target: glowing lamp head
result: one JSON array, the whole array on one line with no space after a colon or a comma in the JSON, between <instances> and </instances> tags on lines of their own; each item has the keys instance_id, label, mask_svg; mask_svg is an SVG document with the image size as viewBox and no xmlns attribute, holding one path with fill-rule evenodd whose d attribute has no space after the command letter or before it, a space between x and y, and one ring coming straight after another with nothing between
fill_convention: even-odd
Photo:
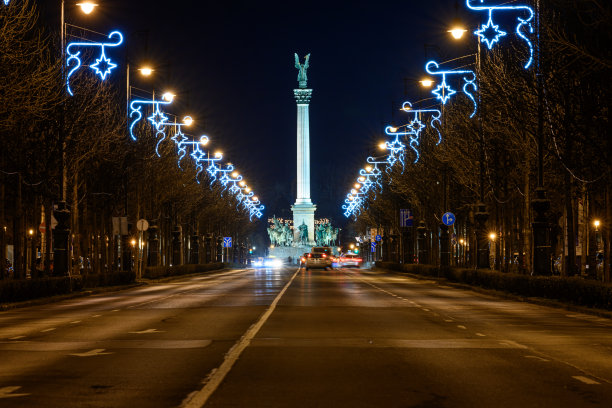
<instances>
[{"instance_id":1,"label":"glowing lamp head","mask_svg":"<svg viewBox=\"0 0 612 408\"><path fill-rule=\"evenodd\" d=\"M153 72L153 70L151 67L145 66L146 67L139 68L138 70L142 76L151 76Z\"/></svg>"},{"instance_id":2,"label":"glowing lamp head","mask_svg":"<svg viewBox=\"0 0 612 408\"><path fill-rule=\"evenodd\" d=\"M372 171L372 167L370 166L366 166L365 169L368 173Z\"/></svg>"},{"instance_id":3,"label":"glowing lamp head","mask_svg":"<svg viewBox=\"0 0 612 408\"><path fill-rule=\"evenodd\" d=\"M255 197L252 197L252 201L257 202L255 201L259 201L257 196L253 196Z\"/></svg>"},{"instance_id":4,"label":"glowing lamp head","mask_svg":"<svg viewBox=\"0 0 612 408\"><path fill-rule=\"evenodd\" d=\"M361 176L361 178L360 176L358 180L361 182L364 182L366 178L364 176Z\"/></svg>"},{"instance_id":5,"label":"glowing lamp head","mask_svg":"<svg viewBox=\"0 0 612 408\"><path fill-rule=\"evenodd\" d=\"M29 235L32 236L34 235L34 231L33 229L29 229L28 232Z\"/></svg>"},{"instance_id":6,"label":"glowing lamp head","mask_svg":"<svg viewBox=\"0 0 612 408\"><path fill-rule=\"evenodd\" d=\"M349 244L349 248L352 249L356 248L355 247L354 243L350 243L352 244Z\"/></svg>"},{"instance_id":7,"label":"glowing lamp head","mask_svg":"<svg viewBox=\"0 0 612 408\"><path fill-rule=\"evenodd\" d=\"M419 81L423 87L428 88L429 88L433 85L434 81L432 79L428 78L425 78L420 81Z\"/></svg>"},{"instance_id":8,"label":"glowing lamp head","mask_svg":"<svg viewBox=\"0 0 612 408\"><path fill-rule=\"evenodd\" d=\"M463 36L467 31L467 30L459 26L456 26L454 27L448 31L454 39L458 40L462 38Z\"/></svg>"},{"instance_id":9,"label":"glowing lamp head","mask_svg":"<svg viewBox=\"0 0 612 408\"><path fill-rule=\"evenodd\" d=\"M251 188L249 187L248 187L244 190L248 193L251 192Z\"/></svg>"},{"instance_id":10,"label":"glowing lamp head","mask_svg":"<svg viewBox=\"0 0 612 408\"><path fill-rule=\"evenodd\" d=\"M489 237L491 241L494 241L497 237L497 235L493 232L489 234Z\"/></svg>"},{"instance_id":11,"label":"glowing lamp head","mask_svg":"<svg viewBox=\"0 0 612 408\"><path fill-rule=\"evenodd\" d=\"M355 183L354 185L355 189L359 189L361 186L361 184L359 183Z\"/></svg>"},{"instance_id":12,"label":"glowing lamp head","mask_svg":"<svg viewBox=\"0 0 612 408\"><path fill-rule=\"evenodd\" d=\"M231 173L231 175L233 178L237 178L239 175L240 174L236 171L235 171Z\"/></svg>"},{"instance_id":13,"label":"glowing lamp head","mask_svg":"<svg viewBox=\"0 0 612 408\"><path fill-rule=\"evenodd\" d=\"M91 14L98 5L97 4L90 1L85 1L81 3L77 3L77 4L81 9L82 12L86 14Z\"/></svg>"},{"instance_id":14,"label":"glowing lamp head","mask_svg":"<svg viewBox=\"0 0 612 408\"><path fill-rule=\"evenodd\" d=\"M183 120L183 124L187 126L189 126L193 123L193 119L189 116L185 116L185 118Z\"/></svg>"},{"instance_id":15,"label":"glowing lamp head","mask_svg":"<svg viewBox=\"0 0 612 408\"><path fill-rule=\"evenodd\" d=\"M357 194L357 190L353 189L351 189L351 194L356 195Z\"/></svg>"},{"instance_id":16,"label":"glowing lamp head","mask_svg":"<svg viewBox=\"0 0 612 408\"><path fill-rule=\"evenodd\" d=\"M386 142L382 142L378 145L379 149L383 150L387 149L387 144Z\"/></svg>"},{"instance_id":17,"label":"glowing lamp head","mask_svg":"<svg viewBox=\"0 0 612 408\"><path fill-rule=\"evenodd\" d=\"M390 128L389 126L389 131L393 133L397 132L398 128L391 126Z\"/></svg>"},{"instance_id":18,"label":"glowing lamp head","mask_svg":"<svg viewBox=\"0 0 612 408\"><path fill-rule=\"evenodd\" d=\"M240 181L239 184L241 187L247 186L246 185L245 181Z\"/></svg>"},{"instance_id":19,"label":"glowing lamp head","mask_svg":"<svg viewBox=\"0 0 612 408\"><path fill-rule=\"evenodd\" d=\"M173 100L175 96L176 95L170 92L167 92L163 94L162 97L164 100L171 103Z\"/></svg>"},{"instance_id":20,"label":"glowing lamp head","mask_svg":"<svg viewBox=\"0 0 612 408\"><path fill-rule=\"evenodd\" d=\"M130 242L133 247L136 246L136 239L132 239Z\"/></svg>"},{"instance_id":21,"label":"glowing lamp head","mask_svg":"<svg viewBox=\"0 0 612 408\"><path fill-rule=\"evenodd\" d=\"M596 227L594 228L599 228L600 224L600 220L596 219L595 221L594 219L593 225Z\"/></svg>"},{"instance_id":22,"label":"glowing lamp head","mask_svg":"<svg viewBox=\"0 0 612 408\"><path fill-rule=\"evenodd\" d=\"M465 241L463 240L465 239L461 239L460 238L459 243L463 245Z\"/></svg>"},{"instance_id":23,"label":"glowing lamp head","mask_svg":"<svg viewBox=\"0 0 612 408\"><path fill-rule=\"evenodd\" d=\"M201 136L200 140L200 144L203 146L207 145L209 141L208 137L204 135L202 136Z\"/></svg>"},{"instance_id":24,"label":"glowing lamp head","mask_svg":"<svg viewBox=\"0 0 612 408\"><path fill-rule=\"evenodd\" d=\"M220 158L218 159L222 158L222 154L223 156L222 152L218 151L214 153L215 157L216 158Z\"/></svg>"}]
</instances>

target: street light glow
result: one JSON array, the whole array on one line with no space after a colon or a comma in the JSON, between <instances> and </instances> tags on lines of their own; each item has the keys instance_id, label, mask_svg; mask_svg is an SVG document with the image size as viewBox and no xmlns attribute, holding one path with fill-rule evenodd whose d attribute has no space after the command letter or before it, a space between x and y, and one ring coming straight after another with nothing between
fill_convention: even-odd
<instances>
[{"instance_id":1,"label":"street light glow","mask_svg":"<svg viewBox=\"0 0 612 408\"><path fill-rule=\"evenodd\" d=\"M382 150L384 150L388 147L387 146L386 142L381 142L378 147Z\"/></svg>"},{"instance_id":2,"label":"street light glow","mask_svg":"<svg viewBox=\"0 0 612 408\"><path fill-rule=\"evenodd\" d=\"M193 121L192 117L188 116L185 116L183 120L183 124L187 126L190 126L193 122Z\"/></svg>"},{"instance_id":3,"label":"street light glow","mask_svg":"<svg viewBox=\"0 0 612 408\"><path fill-rule=\"evenodd\" d=\"M139 71L141 75L145 76L149 76L153 73L153 69L149 67L145 66L146 67L139 68L138 71Z\"/></svg>"},{"instance_id":4,"label":"street light glow","mask_svg":"<svg viewBox=\"0 0 612 408\"><path fill-rule=\"evenodd\" d=\"M171 92L167 92L162 95L162 97L163 99L168 102L172 102L175 96L176 95Z\"/></svg>"},{"instance_id":5,"label":"street light glow","mask_svg":"<svg viewBox=\"0 0 612 408\"><path fill-rule=\"evenodd\" d=\"M428 88L432 86L434 82L432 79L428 78L425 78L420 81L419 81L423 87Z\"/></svg>"},{"instance_id":6,"label":"street light glow","mask_svg":"<svg viewBox=\"0 0 612 408\"><path fill-rule=\"evenodd\" d=\"M489 236L490 240L494 241L497 237L497 235L493 232L489 234Z\"/></svg>"},{"instance_id":7,"label":"street light glow","mask_svg":"<svg viewBox=\"0 0 612 408\"><path fill-rule=\"evenodd\" d=\"M223 155L221 151L218 151L214 153L215 157L218 158L222 158L222 154Z\"/></svg>"},{"instance_id":8,"label":"street light glow","mask_svg":"<svg viewBox=\"0 0 612 408\"><path fill-rule=\"evenodd\" d=\"M466 34L467 30L460 27L455 27L450 30L447 31L452 35L452 37L457 40L458 40L462 38L465 32Z\"/></svg>"},{"instance_id":9,"label":"street light glow","mask_svg":"<svg viewBox=\"0 0 612 408\"><path fill-rule=\"evenodd\" d=\"M86 2L78 3L76 5L80 7L82 12L86 14L91 14L94 10L94 8L98 6L97 4L90 1L84 1Z\"/></svg>"}]
</instances>

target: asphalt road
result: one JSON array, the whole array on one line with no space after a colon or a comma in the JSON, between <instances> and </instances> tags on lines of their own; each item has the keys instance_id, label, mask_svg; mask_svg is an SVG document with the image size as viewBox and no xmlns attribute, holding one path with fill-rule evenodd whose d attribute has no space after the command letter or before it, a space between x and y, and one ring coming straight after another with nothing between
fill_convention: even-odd
<instances>
[{"instance_id":1,"label":"asphalt road","mask_svg":"<svg viewBox=\"0 0 612 408\"><path fill-rule=\"evenodd\" d=\"M0 407L183 407L405 407L612 407L612 320L485 295L398 275L352 269L306 271L289 269L227 271L212 275L186 278L114 292L0 313Z\"/></svg>"}]
</instances>

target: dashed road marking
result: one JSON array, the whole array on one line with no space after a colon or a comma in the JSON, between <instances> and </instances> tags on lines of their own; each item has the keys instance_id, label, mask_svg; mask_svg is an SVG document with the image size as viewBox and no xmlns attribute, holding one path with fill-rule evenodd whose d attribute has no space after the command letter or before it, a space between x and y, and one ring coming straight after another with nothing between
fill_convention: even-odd
<instances>
[{"instance_id":1,"label":"dashed road marking","mask_svg":"<svg viewBox=\"0 0 612 408\"><path fill-rule=\"evenodd\" d=\"M450 319L446 319L443 321L448 322L452 322L455 320Z\"/></svg>"},{"instance_id":2,"label":"dashed road marking","mask_svg":"<svg viewBox=\"0 0 612 408\"><path fill-rule=\"evenodd\" d=\"M535 359L539 361L545 362L549 362L550 360L542 358L542 357L532 355L523 356L526 357L524 358Z\"/></svg>"},{"instance_id":3,"label":"dashed road marking","mask_svg":"<svg viewBox=\"0 0 612 408\"><path fill-rule=\"evenodd\" d=\"M152 329L148 329L140 331L134 331L128 332L131 334L144 334L157 333L161 333L164 331L160 331L154 328Z\"/></svg>"},{"instance_id":4,"label":"dashed road marking","mask_svg":"<svg viewBox=\"0 0 612 408\"><path fill-rule=\"evenodd\" d=\"M102 355L113 354L110 352L105 352L104 353L105 349L94 349L87 352L70 354L68 354L72 356L83 357L89 357Z\"/></svg>"},{"instance_id":5,"label":"dashed road marking","mask_svg":"<svg viewBox=\"0 0 612 408\"><path fill-rule=\"evenodd\" d=\"M486 337L486 335L481 333L475 333L477 336L482 337Z\"/></svg>"},{"instance_id":6,"label":"dashed road marking","mask_svg":"<svg viewBox=\"0 0 612 408\"><path fill-rule=\"evenodd\" d=\"M421 309L424 311L429 312L430 310L431 309L423 308Z\"/></svg>"},{"instance_id":7,"label":"dashed road marking","mask_svg":"<svg viewBox=\"0 0 612 408\"><path fill-rule=\"evenodd\" d=\"M43 332L48 332L56 330L56 328L49 328L47 329L41 330L41 334Z\"/></svg>"},{"instance_id":8,"label":"dashed road marking","mask_svg":"<svg viewBox=\"0 0 612 408\"><path fill-rule=\"evenodd\" d=\"M78 320L70 322L70 324L77 324L81 322L81 320Z\"/></svg>"},{"instance_id":9,"label":"dashed road marking","mask_svg":"<svg viewBox=\"0 0 612 408\"><path fill-rule=\"evenodd\" d=\"M581 376L574 376L571 378L573 378L582 382L586 384L593 385L600 385L600 383L587 377Z\"/></svg>"},{"instance_id":10,"label":"dashed road marking","mask_svg":"<svg viewBox=\"0 0 612 408\"><path fill-rule=\"evenodd\" d=\"M14 394L13 392L21 388L21 386L6 386L8 387L4 387L0 388L0 399L3 399L17 397L21 397L30 395L31 394L24 393L18 394Z\"/></svg>"},{"instance_id":11,"label":"dashed road marking","mask_svg":"<svg viewBox=\"0 0 612 408\"><path fill-rule=\"evenodd\" d=\"M465 326L461 325L457 325L458 328L465 330L467 330L467 328Z\"/></svg>"},{"instance_id":12,"label":"dashed road marking","mask_svg":"<svg viewBox=\"0 0 612 408\"><path fill-rule=\"evenodd\" d=\"M102 316L98 314L97 315L93 315L90 317L95 318L100 317Z\"/></svg>"},{"instance_id":13,"label":"dashed road marking","mask_svg":"<svg viewBox=\"0 0 612 408\"><path fill-rule=\"evenodd\" d=\"M18 335L20 336L15 336L11 338L8 339L10 340L16 340L21 339L27 337L24 335Z\"/></svg>"}]
</instances>

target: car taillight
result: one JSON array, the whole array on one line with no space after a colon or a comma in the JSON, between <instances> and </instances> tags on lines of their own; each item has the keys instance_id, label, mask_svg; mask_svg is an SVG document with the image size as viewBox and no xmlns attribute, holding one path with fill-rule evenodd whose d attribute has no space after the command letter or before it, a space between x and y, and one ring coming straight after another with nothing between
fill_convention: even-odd
<instances>
[{"instance_id":1,"label":"car taillight","mask_svg":"<svg viewBox=\"0 0 612 408\"><path fill-rule=\"evenodd\" d=\"M328 256L326 254L322 254L322 257L325 258Z\"/></svg>"},{"instance_id":2,"label":"car taillight","mask_svg":"<svg viewBox=\"0 0 612 408\"><path fill-rule=\"evenodd\" d=\"M302 262L305 262L305 258L303 256L301 259Z\"/></svg>"},{"instance_id":3,"label":"car taillight","mask_svg":"<svg viewBox=\"0 0 612 408\"><path fill-rule=\"evenodd\" d=\"M362 259L360 258L356 258L355 261L360 262L362 262Z\"/></svg>"},{"instance_id":4,"label":"car taillight","mask_svg":"<svg viewBox=\"0 0 612 408\"><path fill-rule=\"evenodd\" d=\"M308 254L308 258L311 258L312 256L312 254Z\"/></svg>"}]
</instances>

